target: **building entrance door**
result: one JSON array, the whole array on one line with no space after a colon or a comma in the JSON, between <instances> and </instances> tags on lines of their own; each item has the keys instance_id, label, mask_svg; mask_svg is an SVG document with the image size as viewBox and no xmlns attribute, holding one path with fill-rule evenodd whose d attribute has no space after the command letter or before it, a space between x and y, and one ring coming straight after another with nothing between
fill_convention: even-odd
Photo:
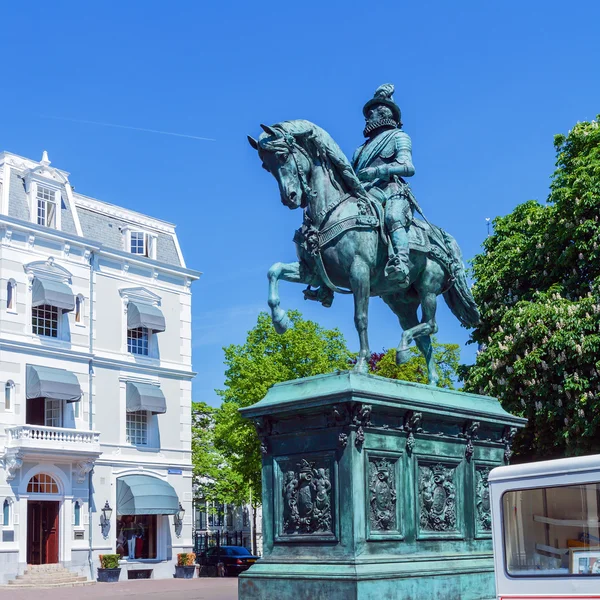
<instances>
[{"instance_id":1,"label":"building entrance door","mask_svg":"<svg viewBox=\"0 0 600 600\"><path fill-rule=\"evenodd\" d=\"M28 564L46 564L57 563L59 551L58 540L59 514L59 501L30 501L28 503L27 548L27 560Z\"/></svg>"}]
</instances>

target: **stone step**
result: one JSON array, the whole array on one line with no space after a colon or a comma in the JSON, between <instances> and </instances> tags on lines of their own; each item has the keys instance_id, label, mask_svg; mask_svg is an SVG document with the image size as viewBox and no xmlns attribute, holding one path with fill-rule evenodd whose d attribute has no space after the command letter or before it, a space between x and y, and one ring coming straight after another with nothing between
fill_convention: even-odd
<instances>
[{"instance_id":1,"label":"stone step","mask_svg":"<svg viewBox=\"0 0 600 600\"><path fill-rule=\"evenodd\" d=\"M75 582L86 581L88 577L81 576L77 576L73 574L57 575L42 577L35 577L24 575L16 576L14 582L38 584L43 582L52 583L60 583Z\"/></svg>"},{"instance_id":2,"label":"stone step","mask_svg":"<svg viewBox=\"0 0 600 600\"><path fill-rule=\"evenodd\" d=\"M61 570L66 570L64 566L59 563L52 563L48 564L43 564L39 565L27 564L27 570L32 572Z\"/></svg>"},{"instance_id":3,"label":"stone step","mask_svg":"<svg viewBox=\"0 0 600 600\"><path fill-rule=\"evenodd\" d=\"M32 589L47 588L57 588L78 587L82 586L95 585L96 582L92 581L79 581L75 582L55 583L40 583L36 584L19 582L13 583L13 581L10 581L8 586L0 586L0 590L2 589L9 590L7 589L22 588Z\"/></svg>"}]
</instances>

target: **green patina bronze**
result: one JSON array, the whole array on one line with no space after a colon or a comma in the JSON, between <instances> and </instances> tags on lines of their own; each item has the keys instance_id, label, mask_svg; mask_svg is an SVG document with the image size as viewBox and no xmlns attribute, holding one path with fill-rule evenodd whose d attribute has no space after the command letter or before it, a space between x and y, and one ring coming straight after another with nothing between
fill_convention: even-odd
<instances>
[{"instance_id":1,"label":"green patina bronze","mask_svg":"<svg viewBox=\"0 0 600 600\"><path fill-rule=\"evenodd\" d=\"M392 98L393 86L387 84L380 87L364 108L366 142L357 149L351 164L327 131L305 120L286 121L272 126L262 125L264 132L257 140L249 138L250 143L257 151L264 167L278 181L282 203L292 209L303 208L303 225L294 235L299 261L292 263L275 263L269 271L269 304L275 329L282 334L289 326L289 320L280 305L278 283L280 279L306 284L305 298L319 301L326 307L331 306L335 293L354 294L355 324L359 335L360 349L355 370L367 373L370 354L367 331L369 296L380 296L397 316L404 331L397 349L397 362L402 363L409 359L409 346L414 339L426 359L430 383L435 385L438 380L429 337L437 331L436 316L437 296L442 295L455 316L467 327L476 325L480 317L466 279L461 252L454 238L425 219L415 219L415 212L421 212L405 178L414 175L410 137L401 129L400 110ZM423 315L418 318L419 306Z\"/></svg>"},{"instance_id":2,"label":"green patina bronze","mask_svg":"<svg viewBox=\"0 0 600 600\"><path fill-rule=\"evenodd\" d=\"M526 420L508 414L494 398L382 378L349 371L286 382L272 387L262 401L240 412L255 423L263 447L263 559L239 578L239 600L285 598L320 600L488 600L495 597L489 496L487 478L491 469L509 461L514 433Z\"/></svg>"},{"instance_id":3,"label":"green patina bronze","mask_svg":"<svg viewBox=\"0 0 600 600\"><path fill-rule=\"evenodd\" d=\"M305 120L286 121L265 129L258 140L250 139L265 167L277 179L283 204L304 210L304 221L294 238L299 260L289 264L276 263L269 271L269 302L276 331L283 332L290 325L279 300L278 283L280 279L307 284L304 296L330 307L335 293L352 293L355 301L355 323L360 337L360 352L355 370L276 384L258 404L240 411L256 425L263 454L263 559L239 577L239 600L290 598L297 600L488 600L494 597L490 504L487 480L490 470L509 461L514 434L526 421L505 412L496 399L437 388L430 337L437 329L435 318L437 296L442 294L454 314L465 326L475 325L480 317L467 283L460 250L453 237L414 214L422 214L404 178L414 175L410 138L401 128L400 111L392 98L393 86L384 84L364 107L366 143L355 151L352 165L326 131ZM378 294L396 314L404 331L396 354L399 363L407 359L409 344L414 340L427 359L430 385L411 384L366 374L368 357L367 316L369 297Z\"/></svg>"}]
</instances>

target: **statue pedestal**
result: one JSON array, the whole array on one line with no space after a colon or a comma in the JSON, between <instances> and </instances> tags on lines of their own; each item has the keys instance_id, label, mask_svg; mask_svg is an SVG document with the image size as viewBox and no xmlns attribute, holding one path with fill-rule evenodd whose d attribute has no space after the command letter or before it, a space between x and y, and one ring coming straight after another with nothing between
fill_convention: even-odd
<instances>
[{"instance_id":1,"label":"statue pedestal","mask_svg":"<svg viewBox=\"0 0 600 600\"><path fill-rule=\"evenodd\" d=\"M239 577L239 600L271 600L275 598L346 600L395 599L478 600L495 598L488 477L489 469L506 463L516 428L523 427L526 421L504 411L496 399L349 372L343 372L282 383L274 386L260 403L240 411L255 422L263 448L263 558Z\"/></svg>"}]
</instances>

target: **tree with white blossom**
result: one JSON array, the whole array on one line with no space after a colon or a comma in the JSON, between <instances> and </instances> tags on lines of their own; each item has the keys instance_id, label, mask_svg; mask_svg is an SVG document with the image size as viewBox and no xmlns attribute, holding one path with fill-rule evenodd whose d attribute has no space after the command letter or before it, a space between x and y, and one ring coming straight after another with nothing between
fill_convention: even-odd
<instances>
[{"instance_id":1,"label":"tree with white blossom","mask_svg":"<svg viewBox=\"0 0 600 600\"><path fill-rule=\"evenodd\" d=\"M530 201L520 205L510 214L494 220L494 233L484 241L484 252L474 258L473 269L476 280L473 291L481 311L482 323L472 334L472 341L480 345L476 363L463 369L466 390L498 397L508 411L528 418L528 425L515 441L516 460L530 460L600 452L600 128L597 120L577 124L568 134L555 136L557 160L547 204Z\"/></svg>"}]
</instances>

